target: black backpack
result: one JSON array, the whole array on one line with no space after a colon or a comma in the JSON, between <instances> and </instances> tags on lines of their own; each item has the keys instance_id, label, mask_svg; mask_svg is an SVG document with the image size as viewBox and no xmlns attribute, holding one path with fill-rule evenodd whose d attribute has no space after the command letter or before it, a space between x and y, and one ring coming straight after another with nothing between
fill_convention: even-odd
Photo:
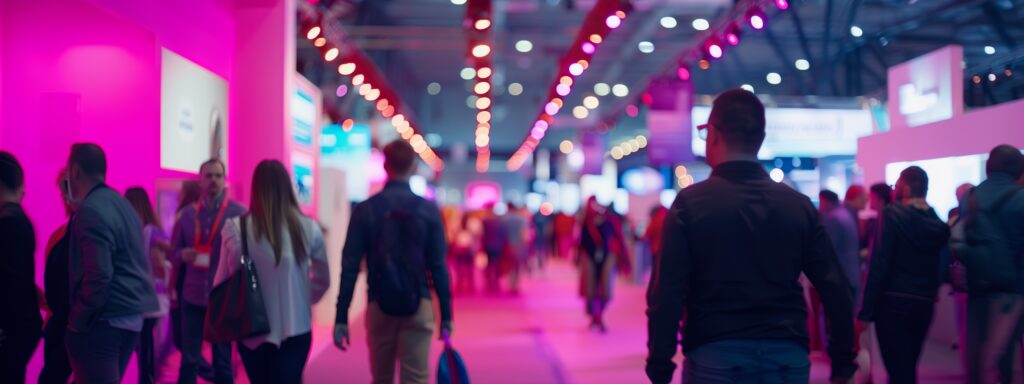
<instances>
[{"instance_id":1,"label":"black backpack","mask_svg":"<svg viewBox=\"0 0 1024 384\"><path fill-rule=\"evenodd\" d=\"M411 199L405 206L386 210L380 224L375 247L369 258L368 265L370 285L376 294L378 305L385 314L401 317L409 317L417 312L421 299L421 286L426 278L425 274L424 235L418 226L415 213L419 200Z\"/></svg>"},{"instance_id":2,"label":"black backpack","mask_svg":"<svg viewBox=\"0 0 1024 384\"><path fill-rule=\"evenodd\" d=\"M1005 193L990 207L986 209L979 208L972 190L967 198L971 211L969 216L965 218L965 229L966 245L957 250L957 258L963 262L967 272L967 281L971 291L997 292L1012 291L1018 280L1018 259L1021 255L1012 247L1009 236L1000 220L998 212L1007 202L1022 189L1015 187L1012 191Z\"/></svg>"}]
</instances>

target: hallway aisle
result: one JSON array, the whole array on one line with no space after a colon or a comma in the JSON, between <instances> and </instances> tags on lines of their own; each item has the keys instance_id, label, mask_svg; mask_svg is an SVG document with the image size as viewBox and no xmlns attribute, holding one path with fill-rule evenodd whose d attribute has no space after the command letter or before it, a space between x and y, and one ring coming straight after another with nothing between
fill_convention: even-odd
<instances>
[{"instance_id":1,"label":"hallway aisle","mask_svg":"<svg viewBox=\"0 0 1024 384\"><path fill-rule=\"evenodd\" d=\"M474 383L588 384L647 383L643 369L646 352L645 286L632 285L620 277L616 282L615 296L606 315L609 331L605 335L588 329L582 303L577 296L576 273L572 265L561 261L552 261L545 272L526 279L521 295L488 296L481 293L457 296L455 300L455 342L457 350L462 354ZM353 320L353 349L347 352L342 352L327 344L330 330L325 327L316 329L314 350L305 376L308 383L366 383L370 381L364 323L361 317ZM930 383L955 383L959 374L955 354L948 345L928 344L921 368L921 380ZM813 359L812 383L828 383L829 367L827 359L816 354ZM431 365L435 369L441 345L438 341L432 352ZM883 382L884 374L880 366L876 367L875 382ZM675 383L679 382L680 370L676 369Z\"/></svg>"}]
</instances>

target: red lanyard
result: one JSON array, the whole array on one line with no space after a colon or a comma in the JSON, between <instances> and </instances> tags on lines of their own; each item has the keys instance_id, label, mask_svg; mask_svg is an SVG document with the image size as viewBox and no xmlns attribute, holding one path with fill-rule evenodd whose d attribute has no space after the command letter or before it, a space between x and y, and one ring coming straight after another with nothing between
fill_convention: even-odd
<instances>
[{"instance_id":1,"label":"red lanyard","mask_svg":"<svg viewBox=\"0 0 1024 384\"><path fill-rule=\"evenodd\" d=\"M224 214L228 205L228 200L226 196L224 196L221 206L214 221L207 241L204 248L209 249L212 245ZM202 207L201 202L197 202L195 208L196 212L195 217L195 225L194 248L199 249L202 245L200 241L201 235L201 226L199 216Z\"/></svg>"}]
</instances>

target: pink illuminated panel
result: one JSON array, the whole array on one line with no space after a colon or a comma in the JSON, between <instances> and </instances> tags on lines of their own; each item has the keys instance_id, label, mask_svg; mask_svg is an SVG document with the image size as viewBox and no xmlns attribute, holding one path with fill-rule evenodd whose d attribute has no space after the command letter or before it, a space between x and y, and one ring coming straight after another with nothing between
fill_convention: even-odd
<instances>
[{"instance_id":1,"label":"pink illuminated panel","mask_svg":"<svg viewBox=\"0 0 1024 384\"><path fill-rule=\"evenodd\" d=\"M889 113L892 128L897 129L918 126L938 121L946 120L963 113L963 50L961 46L950 45L889 69L888 74Z\"/></svg>"},{"instance_id":2,"label":"pink illuminated panel","mask_svg":"<svg viewBox=\"0 0 1024 384\"><path fill-rule=\"evenodd\" d=\"M489 204L498 202L501 197L501 188L498 184L489 182L472 182L467 184L466 191L466 207L473 210L482 208Z\"/></svg>"}]
</instances>

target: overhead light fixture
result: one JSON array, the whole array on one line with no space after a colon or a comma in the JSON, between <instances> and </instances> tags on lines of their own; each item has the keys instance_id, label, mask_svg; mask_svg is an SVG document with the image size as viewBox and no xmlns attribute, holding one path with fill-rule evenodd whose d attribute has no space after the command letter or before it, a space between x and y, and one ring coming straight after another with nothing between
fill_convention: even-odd
<instances>
[{"instance_id":1,"label":"overhead light fixture","mask_svg":"<svg viewBox=\"0 0 1024 384\"><path fill-rule=\"evenodd\" d=\"M339 74L346 76L350 75L355 72L356 68L357 68L355 63L349 63L343 63L339 65L338 70Z\"/></svg>"},{"instance_id":2,"label":"overhead light fixture","mask_svg":"<svg viewBox=\"0 0 1024 384\"><path fill-rule=\"evenodd\" d=\"M690 70L688 66L684 64L681 64L677 70L677 75L680 80L686 81L690 80L691 76L691 74Z\"/></svg>"},{"instance_id":3,"label":"overhead light fixture","mask_svg":"<svg viewBox=\"0 0 1024 384\"><path fill-rule=\"evenodd\" d=\"M611 89L609 85L605 83L597 83L594 87L594 92L599 96L606 96L610 93Z\"/></svg>"},{"instance_id":4,"label":"overhead light fixture","mask_svg":"<svg viewBox=\"0 0 1024 384\"><path fill-rule=\"evenodd\" d=\"M700 18L696 18L698 19L693 20L692 24L691 24L694 29L698 31L704 31L710 28L710 24L707 19Z\"/></svg>"},{"instance_id":5,"label":"overhead light fixture","mask_svg":"<svg viewBox=\"0 0 1024 384\"><path fill-rule=\"evenodd\" d=\"M306 33L307 39L312 40L316 38L320 35L321 29L319 26L314 26Z\"/></svg>"},{"instance_id":6,"label":"overhead light fixture","mask_svg":"<svg viewBox=\"0 0 1024 384\"><path fill-rule=\"evenodd\" d=\"M997 76L993 73L989 73L991 74L988 74L988 79L990 82L994 82L997 80Z\"/></svg>"},{"instance_id":7,"label":"overhead light fixture","mask_svg":"<svg viewBox=\"0 0 1024 384\"><path fill-rule=\"evenodd\" d=\"M574 107L572 112L574 117L578 119L586 119L589 115L589 111L586 107L582 106L578 106Z\"/></svg>"},{"instance_id":8,"label":"overhead light fixture","mask_svg":"<svg viewBox=\"0 0 1024 384\"><path fill-rule=\"evenodd\" d=\"M621 25L622 19L615 15L611 15L606 18L606 25L608 28L615 29L619 27Z\"/></svg>"},{"instance_id":9,"label":"overhead light fixture","mask_svg":"<svg viewBox=\"0 0 1024 384\"><path fill-rule=\"evenodd\" d=\"M674 17L670 16L665 16L660 19L660 24L663 28L670 29L676 28L678 24L677 20Z\"/></svg>"},{"instance_id":10,"label":"overhead light fixture","mask_svg":"<svg viewBox=\"0 0 1024 384\"><path fill-rule=\"evenodd\" d=\"M328 62L332 61L338 57L339 53L339 52L338 48L331 48L325 53L324 58Z\"/></svg>"},{"instance_id":11,"label":"overhead light fixture","mask_svg":"<svg viewBox=\"0 0 1024 384\"><path fill-rule=\"evenodd\" d=\"M596 109L599 105L599 99L595 96L590 95L592 96L586 96L583 100L583 106L584 106L589 109Z\"/></svg>"},{"instance_id":12,"label":"overhead light fixture","mask_svg":"<svg viewBox=\"0 0 1024 384\"><path fill-rule=\"evenodd\" d=\"M648 41L642 41L638 43L638 49L643 53L648 54L654 52L655 48L654 44L652 42Z\"/></svg>"},{"instance_id":13,"label":"overhead light fixture","mask_svg":"<svg viewBox=\"0 0 1024 384\"><path fill-rule=\"evenodd\" d=\"M984 46L984 52L989 55L992 55L996 53L996 51L995 47L991 46Z\"/></svg>"},{"instance_id":14,"label":"overhead light fixture","mask_svg":"<svg viewBox=\"0 0 1024 384\"><path fill-rule=\"evenodd\" d=\"M729 45L736 46L740 43L740 40L742 36L742 31L737 23L733 22L726 29L724 33L725 40Z\"/></svg>"},{"instance_id":15,"label":"overhead light fixture","mask_svg":"<svg viewBox=\"0 0 1024 384\"><path fill-rule=\"evenodd\" d=\"M746 13L746 18L749 23L751 27L757 30L761 30L765 28L766 24L766 15L762 8L755 5L750 7Z\"/></svg>"},{"instance_id":16,"label":"overhead light fixture","mask_svg":"<svg viewBox=\"0 0 1024 384\"><path fill-rule=\"evenodd\" d=\"M748 84L742 84L740 87L740 88L752 93L754 93L754 89L752 85Z\"/></svg>"},{"instance_id":17,"label":"overhead light fixture","mask_svg":"<svg viewBox=\"0 0 1024 384\"><path fill-rule=\"evenodd\" d=\"M861 28L855 25L856 26L851 26L850 31L851 35L855 37L859 37L863 36L863 32L864 32Z\"/></svg>"},{"instance_id":18,"label":"overhead light fixture","mask_svg":"<svg viewBox=\"0 0 1024 384\"><path fill-rule=\"evenodd\" d=\"M799 59L795 61L795 66L798 70L805 71L809 69L810 65L809 61L808 61L804 59Z\"/></svg>"},{"instance_id":19,"label":"overhead light fixture","mask_svg":"<svg viewBox=\"0 0 1024 384\"><path fill-rule=\"evenodd\" d=\"M490 46L486 44L480 44L472 47L472 55L477 58L481 58L485 57L490 54L491 50Z\"/></svg>"},{"instance_id":20,"label":"overhead light fixture","mask_svg":"<svg viewBox=\"0 0 1024 384\"><path fill-rule=\"evenodd\" d=\"M451 0L451 3L455 5L463 5L468 1L466 0Z\"/></svg>"},{"instance_id":21,"label":"overhead light fixture","mask_svg":"<svg viewBox=\"0 0 1024 384\"><path fill-rule=\"evenodd\" d=\"M519 52L523 53L527 53L531 51L533 49L533 45L531 41L527 40L520 40L515 43L515 49Z\"/></svg>"},{"instance_id":22,"label":"overhead light fixture","mask_svg":"<svg viewBox=\"0 0 1024 384\"><path fill-rule=\"evenodd\" d=\"M492 23L489 19L483 18L485 19L478 19L474 24L475 29L480 30L485 30L490 27Z\"/></svg>"},{"instance_id":23,"label":"overhead light fixture","mask_svg":"<svg viewBox=\"0 0 1024 384\"><path fill-rule=\"evenodd\" d=\"M476 74L476 71L472 68L468 67L464 67L460 72L460 77L465 80L469 80L473 79Z\"/></svg>"},{"instance_id":24,"label":"overhead light fixture","mask_svg":"<svg viewBox=\"0 0 1024 384\"><path fill-rule=\"evenodd\" d=\"M523 91L523 86L519 83L511 83L508 88L508 93L513 96L517 96L521 94Z\"/></svg>"},{"instance_id":25,"label":"overhead light fixture","mask_svg":"<svg viewBox=\"0 0 1024 384\"><path fill-rule=\"evenodd\" d=\"M775 72L771 72L767 74L766 79L768 83L773 85L777 85L781 83L782 79L781 75Z\"/></svg>"},{"instance_id":26,"label":"overhead light fixture","mask_svg":"<svg viewBox=\"0 0 1024 384\"><path fill-rule=\"evenodd\" d=\"M629 90L627 86L623 84L617 84L612 87L612 92L615 96L620 97L624 97L628 96L629 92Z\"/></svg>"},{"instance_id":27,"label":"overhead light fixture","mask_svg":"<svg viewBox=\"0 0 1024 384\"><path fill-rule=\"evenodd\" d=\"M705 42L705 52L710 58L714 59L718 59L722 57L724 53L724 48L720 40L715 36L710 36Z\"/></svg>"},{"instance_id":28,"label":"overhead light fixture","mask_svg":"<svg viewBox=\"0 0 1024 384\"><path fill-rule=\"evenodd\" d=\"M431 82L427 87L428 94L432 95L436 95L439 94L442 88L440 84L436 82Z\"/></svg>"},{"instance_id":29,"label":"overhead light fixture","mask_svg":"<svg viewBox=\"0 0 1024 384\"><path fill-rule=\"evenodd\" d=\"M788 0L775 0L775 3L777 7L781 10L786 10L789 8L789 4Z\"/></svg>"},{"instance_id":30,"label":"overhead light fixture","mask_svg":"<svg viewBox=\"0 0 1024 384\"><path fill-rule=\"evenodd\" d=\"M573 75L574 76L579 76L583 73L584 69L582 65L579 63L574 63L569 66L569 73Z\"/></svg>"},{"instance_id":31,"label":"overhead light fixture","mask_svg":"<svg viewBox=\"0 0 1024 384\"><path fill-rule=\"evenodd\" d=\"M572 153L574 149L574 145L571 141L567 140L564 140L560 143L559 148L561 153L566 154Z\"/></svg>"}]
</instances>

